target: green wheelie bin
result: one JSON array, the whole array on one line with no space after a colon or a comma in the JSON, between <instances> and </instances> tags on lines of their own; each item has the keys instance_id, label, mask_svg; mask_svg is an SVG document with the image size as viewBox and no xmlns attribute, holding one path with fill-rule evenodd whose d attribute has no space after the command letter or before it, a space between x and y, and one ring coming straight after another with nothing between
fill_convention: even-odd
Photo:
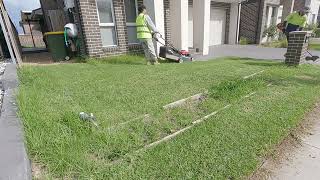
<instances>
[{"instance_id":1,"label":"green wheelie bin","mask_svg":"<svg viewBox=\"0 0 320 180\"><path fill-rule=\"evenodd\" d=\"M66 46L65 45L64 31L60 31L58 32L48 32L44 34L47 44L49 52L50 52L54 62L64 61L68 55Z\"/></svg>"}]
</instances>

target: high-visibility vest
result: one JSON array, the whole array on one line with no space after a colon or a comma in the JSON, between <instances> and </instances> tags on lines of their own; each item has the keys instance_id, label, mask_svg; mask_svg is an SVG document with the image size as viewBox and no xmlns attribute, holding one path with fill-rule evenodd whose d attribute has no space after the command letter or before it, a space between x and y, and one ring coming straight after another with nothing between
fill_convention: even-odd
<instances>
[{"instance_id":1,"label":"high-visibility vest","mask_svg":"<svg viewBox=\"0 0 320 180\"><path fill-rule=\"evenodd\" d=\"M302 27L304 27L305 26L307 21L307 17L306 16L302 16L297 12L293 12L295 13L292 13L286 18L287 24L291 24L296 25Z\"/></svg>"},{"instance_id":2,"label":"high-visibility vest","mask_svg":"<svg viewBox=\"0 0 320 180\"><path fill-rule=\"evenodd\" d=\"M137 38L140 39L151 39L152 37L151 31L147 25L146 22L146 18L144 14L142 13L140 14L139 14L136 20L137 34Z\"/></svg>"}]
</instances>

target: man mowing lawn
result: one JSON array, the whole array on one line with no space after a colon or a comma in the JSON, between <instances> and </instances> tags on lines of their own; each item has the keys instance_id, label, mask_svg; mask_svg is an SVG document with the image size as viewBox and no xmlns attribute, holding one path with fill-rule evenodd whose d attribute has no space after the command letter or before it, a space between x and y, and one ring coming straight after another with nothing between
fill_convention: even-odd
<instances>
[{"instance_id":1,"label":"man mowing lawn","mask_svg":"<svg viewBox=\"0 0 320 180\"><path fill-rule=\"evenodd\" d=\"M310 11L310 8L308 7L303 8L305 9L298 11L300 12L294 12L289 15L284 23L284 27L285 27L284 31L287 37L288 43L289 41L289 36L290 32L297 31L301 31L305 26L307 22L307 15Z\"/></svg>"},{"instance_id":2,"label":"man mowing lawn","mask_svg":"<svg viewBox=\"0 0 320 180\"><path fill-rule=\"evenodd\" d=\"M159 64L157 60L157 56L155 50L155 49L152 38L153 35L157 35L159 31L157 29L151 19L147 14L146 6L142 5L138 8L139 14L136 20L137 30L137 38L139 39L144 50L146 60L148 65L152 65Z\"/></svg>"}]
</instances>

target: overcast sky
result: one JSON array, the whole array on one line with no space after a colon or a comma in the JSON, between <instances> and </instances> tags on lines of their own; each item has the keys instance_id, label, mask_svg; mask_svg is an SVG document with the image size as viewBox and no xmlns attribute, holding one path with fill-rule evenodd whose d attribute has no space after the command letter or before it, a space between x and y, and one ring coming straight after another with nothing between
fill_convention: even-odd
<instances>
[{"instance_id":1,"label":"overcast sky","mask_svg":"<svg viewBox=\"0 0 320 180\"><path fill-rule=\"evenodd\" d=\"M4 0L5 5L8 12L13 22L17 28L18 32L21 33L22 31L22 30L19 25L19 22L21 18L20 15L20 11L23 10L32 10L40 7L40 3L39 0Z\"/></svg>"}]
</instances>

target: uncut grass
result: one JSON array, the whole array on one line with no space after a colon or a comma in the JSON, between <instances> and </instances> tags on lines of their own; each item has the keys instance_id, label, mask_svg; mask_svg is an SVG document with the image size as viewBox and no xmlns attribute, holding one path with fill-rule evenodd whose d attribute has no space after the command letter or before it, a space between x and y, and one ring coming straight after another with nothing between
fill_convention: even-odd
<instances>
[{"instance_id":1,"label":"uncut grass","mask_svg":"<svg viewBox=\"0 0 320 180\"><path fill-rule=\"evenodd\" d=\"M263 75L247 80L236 79L230 82L224 81L210 88L209 92L210 96L206 101L198 105L195 109L201 109L204 114L232 102L232 107L219 113L205 122L170 141L162 144L141 154L132 154L119 163L109 165L105 161L106 157L101 157L97 155L81 160L87 162L87 166L82 165L80 170L66 173L73 177L80 178L87 178L104 179L108 178L135 179L174 178L193 178L240 179L251 173L258 166L260 158L270 152L273 146L278 143L288 134L290 129L295 127L318 98L320 88L319 81L320 69L309 66L302 66L297 69L280 66L267 71ZM167 116L177 117L180 113L184 116L195 107L188 107L171 111ZM115 142L128 143L127 139L122 138L128 135L125 133L123 137L118 136ZM144 124L129 124L125 129L144 127ZM257 93L249 98L244 99L240 97L253 91ZM134 131L144 133L154 126L142 130L134 129ZM102 150L117 145L101 146ZM272 86L267 88L265 86L272 81ZM101 150L100 155L108 154ZM229 95L236 92L237 96ZM118 150L125 147L117 147ZM97 153L96 149L91 153Z\"/></svg>"},{"instance_id":2,"label":"uncut grass","mask_svg":"<svg viewBox=\"0 0 320 180\"><path fill-rule=\"evenodd\" d=\"M24 119L24 123L29 154L33 161L45 165L47 171L56 177L75 176L95 172L96 168L113 161L126 154L185 126L207 112L200 108L192 109L184 108L163 113L162 106L168 103L202 92L225 79L233 79L248 75L261 70L264 66L256 65L248 65L249 61L226 60L222 59L218 61L183 64L165 64L158 66L133 65L129 63L122 63L118 64L106 62L90 61L85 64L73 64L44 67L23 67L19 74L21 83L18 98L21 117ZM98 130L92 128L90 124L81 122L77 116L81 111L92 112L96 115L100 126ZM142 120L111 131L106 129L111 126L133 119L145 114L150 114L151 120ZM266 64L273 64L271 61Z\"/></svg>"},{"instance_id":3,"label":"uncut grass","mask_svg":"<svg viewBox=\"0 0 320 180\"><path fill-rule=\"evenodd\" d=\"M108 177L129 179L151 179L158 178L163 179L170 178L174 179L189 178L193 179L202 178L227 179L243 179L255 170L259 164L262 157L271 152L274 146L287 136L291 129L297 126L305 113L311 109L320 96L320 75L319 68L308 66L302 66L296 69L294 68L274 68L266 73L268 82L271 80L273 85L267 88L258 88L257 93L249 98L241 99L230 108L220 113L194 128L177 137L173 140L162 144L131 159L130 163L124 162L119 165L113 166L108 169L108 173L102 174L97 177L102 178ZM208 107L215 107L214 102L209 99L206 102Z\"/></svg>"}]
</instances>

